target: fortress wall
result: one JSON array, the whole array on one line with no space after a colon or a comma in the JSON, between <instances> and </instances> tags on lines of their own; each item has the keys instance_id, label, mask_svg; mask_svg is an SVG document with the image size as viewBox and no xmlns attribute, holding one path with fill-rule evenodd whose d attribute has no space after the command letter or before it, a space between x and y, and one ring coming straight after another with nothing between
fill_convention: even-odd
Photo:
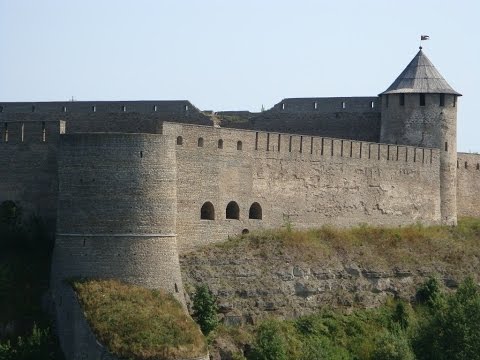
<instances>
[{"instance_id":1,"label":"fortress wall","mask_svg":"<svg viewBox=\"0 0 480 360\"><path fill-rule=\"evenodd\" d=\"M57 232L52 270L52 281L54 288L60 286L63 279L74 277L91 277L112 278L151 288L161 288L174 294L184 304L184 299L176 243L176 177L175 154L173 140L161 135L137 134L72 134L62 136L60 141L59 164L59 187Z\"/></svg>"},{"instance_id":2,"label":"fortress wall","mask_svg":"<svg viewBox=\"0 0 480 360\"><path fill-rule=\"evenodd\" d=\"M177 228L178 240L181 251L200 244L224 240L227 236L254 229L280 227L289 222L297 228L317 227L326 224L341 226L351 226L360 223L394 226L420 221L429 224L439 223L440 217L439 178L439 152L435 149L416 149L410 147L298 135L259 132L165 123L163 132L173 137L182 136L183 144L177 146ZM200 220L200 209L207 200L215 206L215 220ZM236 201L240 209L240 220L226 219L226 206L231 201ZM261 220L249 219L249 207L256 201L262 206L263 216ZM198 147L198 137L204 138L203 147ZM223 149L218 148L218 139L223 139ZM242 150L237 150L237 141L242 141Z\"/></svg>"},{"instance_id":3,"label":"fortress wall","mask_svg":"<svg viewBox=\"0 0 480 360\"><path fill-rule=\"evenodd\" d=\"M33 121L62 120L68 122L68 133L91 132L116 132L139 133L161 133L161 125L163 121L168 121L208 125L212 123L211 119L200 112L189 101L119 101L117 102L62 102L28 103L0 103L3 110L0 114L0 123L8 121Z\"/></svg>"},{"instance_id":4,"label":"fortress wall","mask_svg":"<svg viewBox=\"0 0 480 360\"><path fill-rule=\"evenodd\" d=\"M379 112L381 107L380 105L381 99L376 96L374 97L337 97L315 98L287 98L276 104L268 111L293 112L306 112L329 113L341 111L356 112Z\"/></svg>"},{"instance_id":5,"label":"fortress wall","mask_svg":"<svg viewBox=\"0 0 480 360\"><path fill-rule=\"evenodd\" d=\"M7 200L13 200L20 206L26 214L32 213L41 215L47 223L47 226L53 230L55 225L57 202L57 155L59 135L65 132L65 122L55 121L33 122L24 121L20 122L0 122L1 129L0 134L0 202Z\"/></svg>"},{"instance_id":6,"label":"fortress wall","mask_svg":"<svg viewBox=\"0 0 480 360\"><path fill-rule=\"evenodd\" d=\"M457 206L458 216L465 216L480 217L480 154L466 153L458 153L458 162L456 174L457 174Z\"/></svg>"},{"instance_id":7,"label":"fortress wall","mask_svg":"<svg viewBox=\"0 0 480 360\"><path fill-rule=\"evenodd\" d=\"M250 120L254 129L262 131L276 131L300 134L309 134L317 136L333 137L366 141L378 142L380 135L380 112L351 112L348 108L344 110L338 110L334 112L293 112L267 111L255 117Z\"/></svg>"}]
</instances>

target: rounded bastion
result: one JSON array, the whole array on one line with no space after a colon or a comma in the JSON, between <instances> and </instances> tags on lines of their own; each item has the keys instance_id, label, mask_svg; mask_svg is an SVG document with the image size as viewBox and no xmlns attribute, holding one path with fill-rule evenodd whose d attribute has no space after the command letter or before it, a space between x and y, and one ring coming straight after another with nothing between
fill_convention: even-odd
<instances>
[{"instance_id":1,"label":"rounded bastion","mask_svg":"<svg viewBox=\"0 0 480 360\"><path fill-rule=\"evenodd\" d=\"M60 288L63 280L71 278L111 278L149 288L161 288L175 295L180 302L185 305L176 242L176 160L173 140L163 135L112 133L89 133L85 134L70 134L61 137L58 166L59 184L57 230L52 271L53 296L56 297L55 288Z\"/></svg>"}]
</instances>

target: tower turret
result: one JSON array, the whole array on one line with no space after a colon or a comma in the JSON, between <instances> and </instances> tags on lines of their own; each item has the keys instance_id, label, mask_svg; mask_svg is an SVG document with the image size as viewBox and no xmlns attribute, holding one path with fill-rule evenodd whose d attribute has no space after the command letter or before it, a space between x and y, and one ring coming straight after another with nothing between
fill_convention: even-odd
<instances>
[{"instance_id":1,"label":"tower turret","mask_svg":"<svg viewBox=\"0 0 480 360\"><path fill-rule=\"evenodd\" d=\"M456 198L456 166L457 162L456 135L457 107L457 97L461 95L450 86L426 56L420 47L420 50L406 68L390 86L387 90L380 94L382 101L381 124L381 132L380 141L386 143L393 143L413 146L439 148L441 150L440 173L441 218L442 224L456 225L457 221Z\"/></svg>"}]
</instances>

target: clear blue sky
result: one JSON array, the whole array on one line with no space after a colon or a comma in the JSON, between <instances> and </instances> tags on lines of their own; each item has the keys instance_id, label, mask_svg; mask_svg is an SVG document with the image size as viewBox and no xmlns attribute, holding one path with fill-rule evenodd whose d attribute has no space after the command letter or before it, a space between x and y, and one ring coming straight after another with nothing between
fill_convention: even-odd
<instances>
[{"instance_id":1,"label":"clear blue sky","mask_svg":"<svg viewBox=\"0 0 480 360\"><path fill-rule=\"evenodd\" d=\"M341 1L221 0L0 0L0 101L33 101L66 100L73 96L78 100L120 100L187 99L201 109L223 110L244 109L259 111L262 105L268 108L285 97L376 95L388 87L418 51L420 34L428 34L432 39L423 43L426 54L453 87L464 95L459 101L459 151L480 151L478 105L480 100L480 1L476 0L347 0Z\"/></svg>"}]
</instances>

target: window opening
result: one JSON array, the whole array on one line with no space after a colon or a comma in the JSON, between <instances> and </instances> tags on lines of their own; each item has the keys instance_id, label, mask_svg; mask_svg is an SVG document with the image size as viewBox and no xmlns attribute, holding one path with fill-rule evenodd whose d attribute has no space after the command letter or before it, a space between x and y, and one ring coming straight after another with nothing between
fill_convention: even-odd
<instances>
[{"instance_id":1,"label":"window opening","mask_svg":"<svg viewBox=\"0 0 480 360\"><path fill-rule=\"evenodd\" d=\"M226 219L239 219L239 212L240 212L238 204L234 201L230 201L232 202L229 202L226 208Z\"/></svg>"},{"instance_id":2,"label":"window opening","mask_svg":"<svg viewBox=\"0 0 480 360\"><path fill-rule=\"evenodd\" d=\"M183 140L182 136L178 136L176 142L177 145L183 145Z\"/></svg>"},{"instance_id":3,"label":"window opening","mask_svg":"<svg viewBox=\"0 0 480 360\"><path fill-rule=\"evenodd\" d=\"M224 140L220 139L218 141L218 147L219 149L223 149L223 141Z\"/></svg>"},{"instance_id":4,"label":"window opening","mask_svg":"<svg viewBox=\"0 0 480 360\"><path fill-rule=\"evenodd\" d=\"M425 94L420 94L420 106L425 106L426 101L425 96Z\"/></svg>"},{"instance_id":5,"label":"window opening","mask_svg":"<svg viewBox=\"0 0 480 360\"><path fill-rule=\"evenodd\" d=\"M254 202L250 207L249 212L249 219L257 219L261 220L262 218L262 209L259 203L258 202Z\"/></svg>"},{"instance_id":6,"label":"window opening","mask_svg":"<svg viewBox=\"0 0 480 360\"><path fill-rule=\"evenodd\" d=\"M238 141L237 144L237 150L242 150L242 141Z\"/></svg>"},{"instance_id":7,"label":"window opening","mask_svg":"<svg viewBox=\"0 0 480 360\"><path fill-rule=\"evenodd\" d=\"M213 204L210 202L206 202L202 205L201 210L201 219L204 220L214 220L215 213Z\"/></svg>"},{"instance_id":8,"label":"window opening","mask_svg":"<svg viewBox=\"0 0 480 360\"><path fill-rule=\"evenodd\" d=\"M204 139L200 137L199 139L198 137L198 144L197 142L198 147L203 147L204 145Z\"/></svg>"}]
</instances>

